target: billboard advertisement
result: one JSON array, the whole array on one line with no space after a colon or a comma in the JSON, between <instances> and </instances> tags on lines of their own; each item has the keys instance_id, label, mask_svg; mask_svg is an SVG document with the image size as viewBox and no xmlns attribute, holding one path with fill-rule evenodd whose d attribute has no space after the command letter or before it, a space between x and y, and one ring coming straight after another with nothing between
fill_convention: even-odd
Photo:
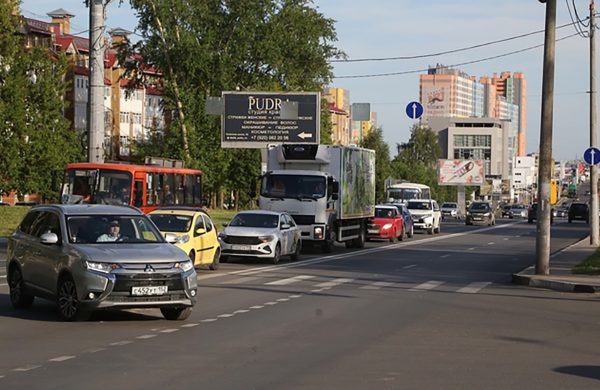
<instances>
[{"instance_id":1,"label":"billboard advertisement","mask_svg":"<svg viewBox=\"0 0 600 390\"><path fill-rule=\"evenodd\" d=\"M374 215L375 195L375 151L367 149L346 147L341 149L342 152L340 170L341 168L341 181L340 185L341 193L341 213L340 217L343 219L352 218L371 217Z\"/></svg>"},{"instance_id":2,"label":"billboard advertisement","mask_svg":"<svg viewBox=\"0 0 600 390\"><path fill-rule=\"evenodd\" d=\"M424 115L426 118L437 117L442 117L449 116L449 102L450 98L449 93L449 87L436 85L422 85L422 103L424 107Z\"/></svg>"},{"instance_id":3,"label":"billboard advertisement","mask_svg":"<svg viewBox=\"0 0 600 390\"><path fill-rule=\"evenodd\" d=\"M440 159L438 165L438 185L461 185L480 186L484 183L485 177L484 160L446 160Z\"/></svg>"},{"instance_id":4,"label":"billboard advertisement","mask_svg":"<svg viewBox=\"0 0 600 390\"><path fill-rule=\"evenodd\" d=\"M320 92L310 92L289 93L281 92L223 92L222 97L224 104L224 113L222 117L222 133L221 146L233 148L266 148L268 144L285 143L320 144ZM294 118L288 119L283 115L284 103L296 103L298 113Z\"/></svg>"}]
</instances>

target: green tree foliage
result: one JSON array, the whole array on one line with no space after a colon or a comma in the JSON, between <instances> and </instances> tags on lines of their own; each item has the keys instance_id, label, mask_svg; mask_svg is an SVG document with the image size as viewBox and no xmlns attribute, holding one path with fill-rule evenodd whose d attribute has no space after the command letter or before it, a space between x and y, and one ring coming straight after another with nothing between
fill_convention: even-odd
<instances>
[{"instance_id":1,"label":"green tree foliage","mask_svg":"<svg viewBox=\"0 0 600 390\"><path fill-rule=\"evenodd\" d=\"M0 187L4 191L16 190L18 194L37 193L46 199L53 199L56 195L51 186L53 172L63 170L66 163L79 159L83 153L77 134L70 129L70 125L62 113L65 107L64 96L66 89L65 75L67 64L64 56L54 54L45 49L37 48L26 51L21 43L21 37L15 33L18 29L21 19L10 14L12 1L0 0L4 3L0 10L0 124L0 136L2 140L0 144Z\"/></svg>"},{"instance_id":2,"label":"green tree foliage","mask_svg":"<svg viewBox=\"0 0 600 390\"><path fill-rule=\"evenodd\" d=\"M363 138L361 146L366 148L375 150L376 159L375 163L376 173L376 202L380 203L386 201L385 190L385 179L391 175L390 154L388 145L385 142L383 138L383 130L379 127L372 127L366 137Z\"/></svg>"},{"instance_id":3,"label":"green tree foliage","mask_svg":"<svg viewBox=\"0 0 600 390\"><path fill-rule=\"evenodd\" d=\"M151 84L153 80L145 79L140 71L144 65L150 65L162 72L165 97L165 110L175 114L165 136L166 142L161 146L164 157L186 159L189 166L201 169L205 172L205 189L209 193L217 194L225 190L246 191L248 178L260 175L259 151L220 148L221 118L205 114L205 103L208 96L220 96L223 91L247 90L266 91L320 91L332 78L332 69L327 60L343 54L333 46L336 36L332 20L326 18L313 8L309 0L208 0L200 2L186 2L174 0L129 0L139 18L138 29L144 39L129 47L123 46L120 51L120 62L128 67L125 76L144 84ZM328 110L324 104L321 115L322 125L327 130ZM321 138L323 143L330 142L330 135ZM184 153L185 145L189 146L189 157Z\"/></svg>"},{"instance_id":4,"label":"green tree foliage","mask_svg":"<svg viewBox=\"0 0 600 390\"><path fill-rule=\"evenodd\" d=\"M441 150L438 140L437 134L428 126L414 125L411 131L411 136L408 142L396 145L398 153L391 163L392 177L430 186L432 190L432 197L440 202L456 200L456 188L452 186L438 186L437 169L438 161L441 155Z\"/></svg>"}]
</instances>

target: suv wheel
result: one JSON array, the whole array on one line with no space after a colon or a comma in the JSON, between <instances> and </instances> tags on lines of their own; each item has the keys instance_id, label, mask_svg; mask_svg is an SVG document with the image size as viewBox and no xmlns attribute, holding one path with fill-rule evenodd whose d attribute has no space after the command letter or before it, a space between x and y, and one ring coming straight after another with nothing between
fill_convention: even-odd
<instances>
[{"instance_id":1,"label":"suv wheel","mask_svg":"<svg viewBox=\"0 0 600 390\"><path fill-rule=\"evenodd\" d=\"M8 277L8 281L10 293L10 300L13 307L17 309L26 308L30 308L34 300L34 296L27 293L22 276L22 274L18 266L14 265L16 266L11 267L9 273Z\"/></svg>"},{"instance_id":2,"label":"suv wheel","mask_svg":"<svg viewBox=\"0 0 600 390\"><path fill-rule=\"evenodd\" d=\"M191 315L192 309L191 307L186 307L184 308L160 308L161 312L165 319L170 320L185 320Z\"/></svg>"},{"instance_id":3,"label":"suv wheel","mask_svg":"<svg viewBox=\"0 0 600 390\"><path fill-rule=\"evenodd\" d=\"M81 308L81 303L78 299L78 297L75 283L71 276L62 276L59 280L57 288L57 299L58 311L61 318L66 321L73 321L84 320L89 317L89 313Z\"/></svg>"}]
</instances>

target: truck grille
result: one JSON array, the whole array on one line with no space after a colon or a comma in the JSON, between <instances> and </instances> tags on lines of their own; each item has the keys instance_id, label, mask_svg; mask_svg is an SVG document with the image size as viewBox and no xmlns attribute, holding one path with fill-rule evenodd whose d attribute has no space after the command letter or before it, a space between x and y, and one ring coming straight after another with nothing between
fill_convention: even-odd
<instances>
[{"instance_id":1,"label":"truck grille","mask_svg":"<svg viewBox=\"0 0 600 390\"><path fill-rule=\"evenodd\" d=\"M232 236L228 235L224 240L226 243L231 244L252 245L257 245L263 242L257 238L259 237L236 236Z\"/></svg>"},{"instance_id":2,"label":"truck grille","mask_svg":"<svg viewBox=\"0 0 600 390\"><path fill-rule=\"evenodd\" d=\"M313 215L292 215L293 218L297 225L311 225L315 223L315 216Z\"/></svg>"}]
</instances>

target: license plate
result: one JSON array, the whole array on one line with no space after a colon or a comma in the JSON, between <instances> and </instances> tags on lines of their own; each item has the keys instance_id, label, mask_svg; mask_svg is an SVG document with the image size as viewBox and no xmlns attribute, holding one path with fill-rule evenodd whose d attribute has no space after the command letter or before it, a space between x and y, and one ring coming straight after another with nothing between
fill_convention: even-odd
<instances>
[{"instance_id":1,"label":"license plate","mask_svg":"<svg viewBox=\"0 0 600 390\"><path fill-rule=\"evenodd\" d=\"M243 251L248 251L252 248L250 246L246 245L232 245L232 249L234 250Z\"/></svg>"},{"instance_id":2,"label":"license plate","mask_svg":"<svg viewBox=\"0 0 600 390\"><path fill-rule=\"evenodd\" d=\"M475 217L472 219L477 220L481 220L483 219L479 217Z\"/></svg>"},{"instance_id":3,"label":"license plate","mask_svg":"<svg viewBox=\"0 0 600 390\"><path fill-rule=\"evenodd\" d=\"M373 230L369 229L368 232L370 234L379 234L379 231L377 230Z\"/></svg>"},{"instance_id":4,"label":"license plate","mask_svg":"<svg viewBox=\"0 0 600 390\"><path fill-rule=\"evenodd\" d=\"M135 296L141 296L162 295L168 292L168 286L144 286L142 287L132 287L132 289L131 294Z\"/></svg>"}]
</instances>

